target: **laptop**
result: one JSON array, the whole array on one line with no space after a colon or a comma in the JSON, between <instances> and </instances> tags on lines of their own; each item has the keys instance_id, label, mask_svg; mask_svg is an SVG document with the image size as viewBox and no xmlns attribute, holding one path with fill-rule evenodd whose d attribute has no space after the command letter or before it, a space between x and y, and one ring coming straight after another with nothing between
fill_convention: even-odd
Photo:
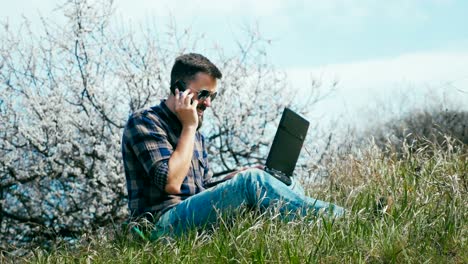
<instances>
[{"instance_id":1,"label":"laptop","mask_svg":"<svg viewBox=\"0 0 468 264\"><path fill-rule=\"evenodd\" d=\"M286 107L284 110L271 147L267 158L264 170L271 175L287 185L291 185L292 181L291 178L301 151L309 126L309 122L298 114ZM206 187L211 187L230 179L221 179L221 180L209 182Z\"/></svg>"}]
</instances>

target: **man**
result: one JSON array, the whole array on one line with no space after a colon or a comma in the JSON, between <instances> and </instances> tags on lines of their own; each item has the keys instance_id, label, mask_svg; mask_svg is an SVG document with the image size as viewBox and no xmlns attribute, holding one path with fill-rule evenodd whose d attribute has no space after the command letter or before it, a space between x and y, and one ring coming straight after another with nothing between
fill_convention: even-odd
<instances>
[{"instance_id":1,"label":"man","mask_svg":"<svg viewBox=\"0 0 468 264\"><path fill-rule=\"evenodd\" d=\"M171 94L157 106L137 111L130 116L123 133L122 150L127 183L130 213L134 217L145 216L155 222L158 230L162 232L170 231L180 233L192 226L198 227L215 222L218 211L228 216L237 208L243 205L264 210L278 205L281 199L280 213L293 212L303 215L323 209L337 216L343 215L343 208L305 196L296 182L294 188L289 187L260 169L248 169L238 173L231 179L212 188L206 188L212 175L207 158L206 143L203 136L198 130L202 124L205 110L210 107L217 94L217 80L223 77L218 68L203 55L190 53L180 56L176 59L171 72Z\"/></svg>"}]
</instances>

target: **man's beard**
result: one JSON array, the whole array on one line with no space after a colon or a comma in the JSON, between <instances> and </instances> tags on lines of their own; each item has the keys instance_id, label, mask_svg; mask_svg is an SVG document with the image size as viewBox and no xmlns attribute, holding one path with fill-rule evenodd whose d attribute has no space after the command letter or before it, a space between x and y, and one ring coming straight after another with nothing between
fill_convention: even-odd
<instances>
[{"instance_id":1,"label":"man's beard","mask_svg":"<svg viewBox=\"0 0 468 264\"><path fill-rule=\"evenodd\" d=\"M205 106L201 104L197 106L197 110L201 110L202 112L202 116L198 115L198 123L197 129L198 131L201 127L203 122L203 117L205 109L206 111L206 106ZM198 114L198 112L196 113Z\"/></svg>"},{"instance_id":2,"label":"man's beard","mask_svg":"<svg viewBox=\"0 0 468 264\"><path fill-rule=\"evenodd\" d=\"M203 116L198 116L198 124L197 129L198 131L201 127L203 122Z\"/></svg>"}]
</instances>

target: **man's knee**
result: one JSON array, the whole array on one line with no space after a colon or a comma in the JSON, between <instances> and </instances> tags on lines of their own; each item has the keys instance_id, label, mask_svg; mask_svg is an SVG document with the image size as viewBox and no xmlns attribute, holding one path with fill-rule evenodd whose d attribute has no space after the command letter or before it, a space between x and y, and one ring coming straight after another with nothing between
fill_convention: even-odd
<instances>
[{"instance_id":1,"label":"man's knee","mask_svg":"<svg viewBox=\"0 0 468 264\"><path fill-rule=\"evenodd\" d=\"M263 170L254 168L243 171L239 176L241 177L239 180L248 187L254 186L270 188L274 189L284 184L283 182L271 175L267 172ZM288 186L289 189L298 194L303 195L305 194L303 187L295 180L293 180L291 185Z\"/></svg>"},{"instance_id":2,"label":"man's knee","mask_svg":"<svg viewBox=\"0 0 468 264\"><path fill-rule=\"evenodd\" d=\"M263 170L256 168L251 168L241 172L239 176L241 181L246 182L251 184L256 183L263 184L268 181L269 181L271 176L266 172Z\"/></svg>"}]
</instances>

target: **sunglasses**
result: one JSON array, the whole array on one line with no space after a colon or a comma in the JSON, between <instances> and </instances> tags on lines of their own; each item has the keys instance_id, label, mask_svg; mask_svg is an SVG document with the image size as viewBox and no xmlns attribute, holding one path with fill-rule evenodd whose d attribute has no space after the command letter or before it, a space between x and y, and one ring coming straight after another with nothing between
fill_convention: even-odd
<instances>
[{"instance_id":1,"label":"sunglasses","mask_svg":"<svg viewBox=\"0 0 468 264\"><path fill-rule=\"evenodd\" d=\"M197 94L198 100L202 101L208 99L208 97L213 101L216 97L217 96L217 92L212 93L209 91L204 89L197 92Z\"/></svg>"},{"instance_id":2,"label":"sunglasses","mask_svg":"<svg viewBox=\"0 0 468 264\"><path fill-rule=\"evenodd\" d=\"M209 96L212 102L216 97L217 95L217 92L212 93L209 91L205 89L198 91L197 92L197 96L198 100L202 101L208 99ZM178 88L180 93L186 90L186 85L184 81L178 80L171 86L171 90L174 95L175 93L175 88Z\"/></svg>"}]
</instances>

